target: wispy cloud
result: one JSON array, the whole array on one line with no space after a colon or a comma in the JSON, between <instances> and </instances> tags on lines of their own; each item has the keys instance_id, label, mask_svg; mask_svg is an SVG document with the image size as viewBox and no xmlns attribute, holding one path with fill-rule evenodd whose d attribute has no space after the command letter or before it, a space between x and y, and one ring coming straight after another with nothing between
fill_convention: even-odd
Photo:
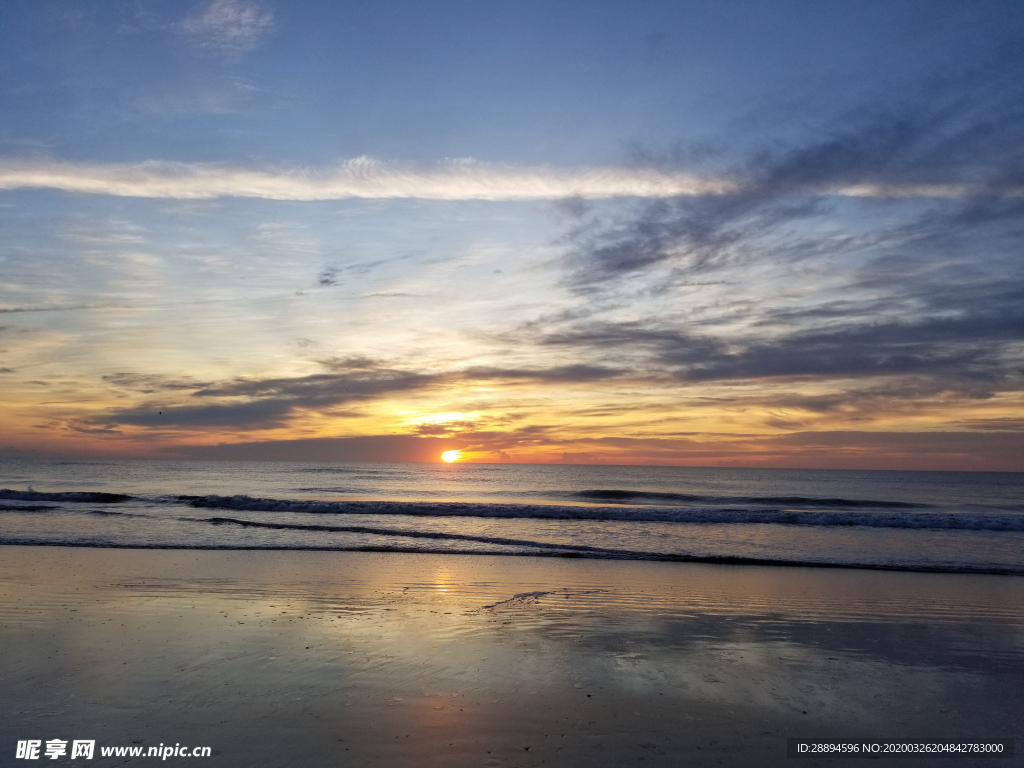
<instances>
[{"instance_id":1,"label":"wispy cloud","mask_svg":"<svg viewBox=\"0 0 1024 768\"><path fill-rule=\"evenodd\" d=\"M305 168L281 169L254 169L215 164L156 162L98 164L29 160L0 161L0 189L47 188L69 192L134 197L196 199L231 197L298 200L417 198L439 200L534 200L559 198L662 197L724 193L730 182L700 178L691 174L640 168L556 168L488 164L467 159L416 167L358 157L328 171Z\"/></svg>"},{"instance_id":2,"label":"wispy cloud","mask_svg":"<svg viewBox=\"0 0 1024 768\"><path fill-rule=\"evenodd\" d=\"M788 142L766 146L718 171L733 182L718 194L643 201L632 211L613 220L600 216L577 215L568 264L575 287L606 289L610 280L660 270L659 280L683 278L758 262L829 258L870 248L934 253L944 240L996 223L1019 220L1024 210L1024 157L1020 152L1024 135L1024 91L1018 82L1019 61L1014 59L954 77L936 77L920 85L914 94L901 94L889 104L867 104ZM887 202L886 215L859 219L849 215L853 208L839 210L837 197ZM681 166L687 159L644 157L647 165L667 169Z\"/></svg>"},{"instance_id":3,"label":"wispy cloud","mask_svg":"<svg viewBox=\"0 0 1024 768\"><path fill-rule=\"evenodd\" d=\"M548 336L544 343L573 347L585 346L614 358L624 350L647 357L649 365L667 369L683 381L711 381L773 378L891 376L922 373L939 378L945 388L1004 383L1019 384L1018 355L1011 353L1024 338L1024 319L1020 310L1020 293L1014 292L1001 297L992 296L992 307L958 308L955 316L923 318L915 321L875 322L854 316L824 329L790 331L742 338L692 334L678 327L657 327L651 323L595 324Z\"/></svg>"},{"instance_id":4,"label":"wispy cloud","mask_svg":"<svg viewBox=\"0 0 1024 768\"><path fill-rule=\"evenodd\" d=\"M925 409L972 409L991 401L993 416L974 414L956 428L1006 429L1000 398L1016 403L1024 389L1022 346L1024 342L1024 270L1020 257L1024 169L1024 89L1005 70L999 68L921 86L918 94L886 106L867 107L821 129L756 153L724 173L739 182L721 195L634 201L628 208L595 205L566 211L571 220L565 283L584 300L583 309L518 329L522 341L555 347L594 364L630 365L637 371L670 377L684 387L749 387L761 390L755 407L868 418ZM938 182L946 192L908 201L879 190L916 189L923 193ZM791 430L798 422L781 417L769 426ZM826 189L844 189L845 201L821 194ZM663 168L679 164L665 158Z\"/></svg>"},{"instance_id":5,"label":"wispy cloud","mask_svg":"<svg viewBox=\"0 0 1024 768\"><path fill-rule=\"evenodd\" d=\"M203 199L233 197L304 201L343 199L396 199L513 201L518 200L637 198L718 198L732 201L753 183L734 178L702 176L678 169L649 167L580 167L524 166L493 164L467 159L416 166L359 157L340 164L332 170L301 168L248 168L216 163L190 163L155 161L132 163L84 163L53 160L0 160L0 189L43 188L75 193L150 198ZM817 187L820 194L862 197L956 197L974 192L976 185L962 183L857 182L848 184L825 181ZM1024 195L1024 184L1000 190L1006 196Z\"/></svg>"},{"instance_id":6,"label":"wispy cloud","mask_svg":"<svg viewBox=\"0 0 1024 768\"><path fill-rule=\"evenodd\" d=\"M182 22L181 30L194 44L229 55L236 55L254 49L274 27L273 14L259 3L245 0L213 0L198 8Z\"/></svg>"}]
</instances>

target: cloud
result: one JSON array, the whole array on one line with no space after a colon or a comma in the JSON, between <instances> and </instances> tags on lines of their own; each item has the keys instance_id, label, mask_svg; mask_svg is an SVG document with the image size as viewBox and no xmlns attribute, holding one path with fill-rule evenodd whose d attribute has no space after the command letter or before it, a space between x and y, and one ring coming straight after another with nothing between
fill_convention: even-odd
<instances>
[{"instance_id":1,"label":"cloud","mask_svg":"<svg viewBox=\"0 0 1024 768\"><path fill-rule=\"evenodd\" d=\"M927 414L944 422L960 408L976 412L989 399L998 416L999 397L1018 397L1024 390L1024 283L1018 274L949 268L928 276L917 263L902 262L876 274L873 269L854 276L852 294L859 279L870 286L876 300L865 305L856 301L829 301L824 306L792 311L783 300L779 313L755 304L742 312L728 311L703 323L686 322L686 316L653 315L631 320L571 319L554 327L530 327L520 332L520 341L565 350L567 354L599 364L632 369L629 377L668 394L674 380L678 397L708 397L712 408L730 408L737 413L783 408L764 425L790 430L803 427L800 418L812 418L816 423ZM956 427L988 431L1006 428L1007 421L990 422L977 414L970 421L950 423ZM687 389L698 385L700 389L687 396Z\"/></svg>"},{"instance_id":2,"label":"cloud","mask_svg":"<svg viewBox=\"0 0 1024 768\"><path fill-rule=\"evenodd\" d=\"M229 427L270 428L285 425L287 418L296 405L293 400L275 398L248 402L202 405L188 405L172 407L149 405L116 410L99 420L105 423L153 427L205 428L210 427Z\"/></svg>"},{"instance_id":3,"label":"cloud","mask_svg":"<svg viewBox=\"0 0 1024 768\"><path fill-rule=\"evenodd\" d=\"M593 323L542 336L542 343L555 346L584 347L613 359L628 354L645 362L646 367L670 371L679 379L690 382L776 378L814 377L821 379L846 377L928 374L942 380L945 386L1020 386L1023 361L1014 350L1024 339L1024 292L1012 292L989 304L966 308L954 315L885 321L854 315L824 328L778 333L777 328L763 336L729 336L699 335L681 328L655 322Z\"/></svg>"},{"instance_id":4,"label":"cloud","mask_svg":"<svg viewBox=\"0 0 1024 768\"><path fill-rule=\"evenodd\" d=\"M512 201L519 200L591 200L627 197L660 199L693 198L719 201L705 204L705 211L687 226L712 233L714 220L750 203L742 202L757 190L747 190L748 181L699 175L679 169L636 166L582 167L522 166L486 163L469 159L414 166L360 157L344 162L332 169L288 168L246 168L217 163L187 163L150 160L136 163L87 163L53 160L25 159L0 159L0 189L52 189L73 193L148 198L201 199L232 197L303 201L354 199L398 199ZM825 185L818 190L820 194L847 196L957 197L972 193L976 185L935 183L924 184ZM650 243L684 234L678 226L666 228L666 222L658 223L673 207L648 211L649 223L637 225L637 234L655 238ZM1024 195L1024 183L1007 186L1000 195ZM615 246L609 245L607 260L616 262ZM645 249L626 238L622 247Z\"/></svg>"},{"instance_id":5,"label":"cloud","mask_svg":"<svg viewBox=\"0 0 1024 768\"><path fill-rule=\"evenodd\" d=\"M366 357L320 361L328 372L296 377L239 378L215 382L206 382L148 374L120 373L103 376L105 383L145 395L163 394L165 399L112 410L88 422L83 422L83 427L122 425L194 429L225 427L264 429L284 426L299 411L331 412L332 417L352 415L329 410L348 404L368 402L395 394L415 392L462 382L493 381L535 381L547 383L589 382L623 375L623 371L609 367L572 365L527 369L509 369L482 367L435 372L408 370ZM459 421L440 426L430 425L417 428L421 434L439 434L466 427L471 421Z\"/></svg>"},{"instance_id":6,"label":"cloud","mask_svg":"<svg viewBox=\"0 0 1024 768\"><path fill-rule=\"evenodd\" d=\"M613 367L580 364L535 369L519 368L473 367L465 370L462 375L468 379L528 380L561 383L582 383L622 376L627 372Z\"/></svg>"},{"instance_id":7,"label":"cloud","mask_svg":"<svg viewBox=\"0 0 1024 768\"><path fill-rule=\"evenodd\" d=\"M225 444L213 446L188 446L170 449L174 456L201 459L228 460L273 461L277 460L321 462L437 462L442 452L452 447L452 439L406 435L370 435L347 438L322 438Z\"/></svg>"},{"instance_id":8,"label":"cloud","mask_svg":"<svg viewBox=\"0 0 1024 768\"><path fill-rule=\"evenodd\" d=\"M194 392L193 397L203 398L216 397L240 397L279 400L300 403L305 407L330 406L377 397L384 394L422 389L439 381L439 375L408 371L376 368L368 370L349 370L344 372L321 374L299 377L257 379L241 378L205 387Z\"/></svg>"},{"instance_id":9,"label":"cloud","mask_svg":"<svg viewBox=\"0 0 1024 768\"><path fill-rule=\"evenodd\" d=\"M726 181L717 194L678 196L639 202L633 210L617 215L575 213L567 264L570 283L579 290L594 292L614 288L614 281L657 271L663 283L756 263L836 258L865 251L935 249L945 239L983 232L988 238L1024 219L1024 93L1018 76L1020 61L1002 61L958 77L936 77L889 104L867 104L787 143L768 146L716 169L713 177ZM669 171L682 165L692 166L688 155L641 157L646 166Z\"/></svg>"},{"instance_id":10,"label":"cloud","mask_svg":"<svg viewBox=\"0 0 1024 768\"><path fill-rule=\"evenodd\" d=\"M169 377L157 374L123 372L105 375L102 381L120 390L146 395L146 400L130 406L112 409L78 425L83 428L110 428L116 425L202 430L229 427L240 429L267 429L285 426L296 413L304 410L325 411L347 403L368 401L393 393L429 388L441 379L437 376L390 368L378 361L361 358L322 361L326 373L295 377L239 378L220 381L200 381L186 377ZM333 416L351 416L334 411Z\"/></svg>"},{"instance_id":11,"label":"cloud","mask_svg":"<svg viewBox=\"0 0 1024 768\"><path fill-rule=\"evenodd\" d=\"M1018 417L998 417L996 418L989 418L967 419L956 422L957 426L973 431L987 431L1010 432L1024 433L1024 418Z\"/></svg>"},{"instance_id":12,"label":"cloud","mask_svg":"<svg viewBox=\"0 0 1024 768\"><path fill-rule=\"evenodd\" d=\"M893 103L868 105L810 133L767 148L715 173L735 183L720 194L635 201L626 206L584 205L566 211L569 227L565 283L583 302L573 310L522 326L505 340L559 347L594 365L630 366L653 383L671 376L680 386L749 384L760 391L719 390L723 402L768 407L788 399L795 409L850 419L972 401L974 405L995 394L1024 392L1024 262L1020 246L1024 223L1024 87L1002 63L988 71L932 81ZM774 414L762 422L783 430L801 426L790 414ZM943 189L911 200L894 193L911 188L923 193L937 183ZM646 163L671 170L682 161L647 157ZM1001 430L978 419L962 423L980 431Z\"/></svg>"},{"instance_id":13,"label":"cloud","mask_svg":"<svg viewBox=\"0 0 1024 768\"><path fill-rule=\"evenodd\" d=\"M274 27L273 14L259 3L245 0L213 0L195 11L182 22L181 31L197 46L214 50L227 55L237 55L254 49Z\"/></svg>"},{"instance_id":14,"label":"cloud","mask_svg":"<svg viewBox=\"0 0 1024 768\"><path fill-rule=\"evenodd\" d=\"M30 313L43 312L59 312L84 310L96 308L103 305L74 304L74 305L43 306L23 307L0 307L0 313L5 314Z\"/></svg>"},{"instance_id":15,"label":"cloud","mask_svg":"<svg viewBox=\"0 0 1024 768\"><path fill-rule=\"evenodd\" d=\"M339 271L337 267L329 266L323 269L316 279L319 286L326 287L337 286L339 282Z\"/></svg>"},{"instance_id":16,"label":"cloud","mask_svg":"<svg viewBox=\"0 0 1024 768\"><path fill-rule=\"evenodd\" d=\"M195 390L209 385L190 378L172 379L156 374L117 373L103 376L102 381L120 388L148 394L160 391L176 391Z\"/></svg>"},{"instance_id":17,"label":"cloud","mask_svg":"<svg viewBox=\"0 0 1024 768\"><path fill-rule=\"evenodd\" d=\"M0 161L0 189L43 188L79 193L152 198L206 199L222 197L238 197L304 201L358 198L375 199L408 198L439 200L535 200L564 198L657 197L721 193L726 182L698 178L688 173L624 167L573 168L501 165L464 160L415 167L358 157L326 172L304 168L282 169L251 169L212 163L181 163L154 161L135 163L76 163L63 161L17 160Z\"/></svg>"}]
</instances>

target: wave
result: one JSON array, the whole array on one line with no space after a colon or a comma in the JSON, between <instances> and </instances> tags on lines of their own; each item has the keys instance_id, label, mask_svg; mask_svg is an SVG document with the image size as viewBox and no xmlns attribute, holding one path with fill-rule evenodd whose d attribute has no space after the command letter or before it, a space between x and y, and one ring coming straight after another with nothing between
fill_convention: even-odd
<instances>
[{"instance_id":1,"label":"wave","mask_svg":"<svg viewBox=\"0 0 1024 768\"><path fill-rule=\"evenodd\" d=\"M638 554L631 550L607 548L582 545L541 542L530 540L441 532L420 531L404 529L382 528L370 526L342 526L272 523L222 517L213 517L203 521L216 525L232 524L240 526L276 530L291 530L315 532L335 532L356 533L424 539L466 541L507 546L518 546L620 556L624 557ZM190 521L195 519L184 518Z\"/></svg>"},{"instance_id":2,"label":"wave","mask_svg":"<svg viewBox=\"0 0 1024 768\"><path fill-rule=\"evenodd\" d=\"M721 524L755 523L812 526L856 526L911 529L1002 531L1024 531L1024 515L1013 513L992 514L968 512L854 511L792 510L773 508L722 507L593 507L517 504L444 502L356 501L328 501L208 495L175 497L195 508L228 509L240 511L334 514L433 516L441 517L456 516L496 518Z\"/></svg>"},{"instance_id":3,"label":"wave","mask_svg":"<svg viewBox=\"0 0 1024 768\"><path fill-rule=\"evenodd\" d=\"M522 555L567 558L604 559L699 563L730 565L751 565L781 567L805 567L931 573L961 573L1024 576L1024 568L1010 566L957 563L921 564L900 562L872 563L818 560L814 559L780 559L740 556L716 555L699 555L632 551L600 550L591 552L533 549L519 553L498 550L483 553L453 550L440 547L412 546L399 543L377 545L327 546L289 545L276 543L270 546L210 544L201 543L179 544L131 543L108 541L55 540L38 537L16 537L0 535L0 545L17 546L44 546L94 548L100 549L238 551L321 551L465 555L488 554L510 556Z\"/></svg>"},{"instance_id":4,"label":"wave","mask_svg":"<svg viewBox=\"0 0 1024 768\"><path fill-rule=\"evenodd\" d=\"M0 504L0 513L17 512L30 512L40 514L67 515L91 515L104 517L153 518L149 515L136 514L118 511L98 509L87 510L63 508L59 506L45 505L12 505Z\"/></svg>"},{"instance_id":5,"label":"wave","mask_svg":"<svg viewBox=\"0 0 1024 768\"><path fill-rule=\"evenodd\" d=\"M87 503L118 503L133 499L130 495L117 493L95 492L41 492L30 489L26 491L6 489L0 489L0 499L26 501L82 502Z\"/></svg>"},{"instance_id":6,"label":"wave","mask_svg":"<svg viewBox=\"0 0 1024 768\"><path fill-rule=\"evenodd\" d=\"M898 509L927 508L931 505L910 502L868 500L801 496L720 496L666 492L654 492L619 489L597 489L571 492L566 496L582 500L593 501L666 504L664 503L705 503L804 506L849 509L876 508Z\"/></svg>"},{"instance_id":7,"label":"wave","mask_svg":"<svg viewBox=\"0 0 1024 768\"><path fill-rule=\"evenodd\" d=\"M17 511L18 512L42 512L55 510L60 508L54 506L44 505L16 505L0 504L0 511L7 512Z\"/></svg>"}]
</instances>

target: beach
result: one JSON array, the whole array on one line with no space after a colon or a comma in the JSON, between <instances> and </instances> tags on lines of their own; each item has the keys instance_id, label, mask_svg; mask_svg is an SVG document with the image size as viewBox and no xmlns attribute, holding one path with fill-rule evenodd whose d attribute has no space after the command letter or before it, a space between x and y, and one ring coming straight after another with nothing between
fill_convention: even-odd
<instances>
[{"instance_id":1,"label":"beach","mask_svg":"<svg viewBox=\"0 0 1024 768\"><path fill-rule=\"evenodd\" d=\"M285 2L281 0L38 0L0 6L0 767L206 765L222 768L745 768L882 765L1024 766L1024 0L686 2Z\"/></svg>"},{"instance_id":2,"label":"beach","mask_svg":"<svg viewBox=\"0 0 1024 768\"><path fill-rule=\"evenodd\" d=\"M1019 737L1024 697L1024 577L548 558L362 552L222 551L0 546L0 676L5 684L1 742L7 765L19 740L95 739L98 766L151 762L160 758L101 757L101 746L210 746L208 758L170 757L167 762L247 766L779 765L786 763L786 738L976 742ZM797 765L852 764L847 760L809 758ZM996 765L1024 765L1019 756L984 761ZM949 764L947 758L921 758L915 764Z\"/></svg>"}]
</instances>

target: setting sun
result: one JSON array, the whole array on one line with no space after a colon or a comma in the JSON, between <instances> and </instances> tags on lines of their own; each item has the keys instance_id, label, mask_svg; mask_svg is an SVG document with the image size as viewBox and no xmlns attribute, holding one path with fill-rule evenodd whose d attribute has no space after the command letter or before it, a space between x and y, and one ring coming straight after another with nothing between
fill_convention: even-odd
<instances>
[{"instance_id":1,"label":"setting sun","mask_svg":"<svg viewBox=\"0 0 1024 768\"><path fill-rule=\"evenodd\" d=\"M444 461L449 463L458 461L461 457L461 452L458 450L452 450L442 453L441 457Z\"/></svg>"}]
</instances>

